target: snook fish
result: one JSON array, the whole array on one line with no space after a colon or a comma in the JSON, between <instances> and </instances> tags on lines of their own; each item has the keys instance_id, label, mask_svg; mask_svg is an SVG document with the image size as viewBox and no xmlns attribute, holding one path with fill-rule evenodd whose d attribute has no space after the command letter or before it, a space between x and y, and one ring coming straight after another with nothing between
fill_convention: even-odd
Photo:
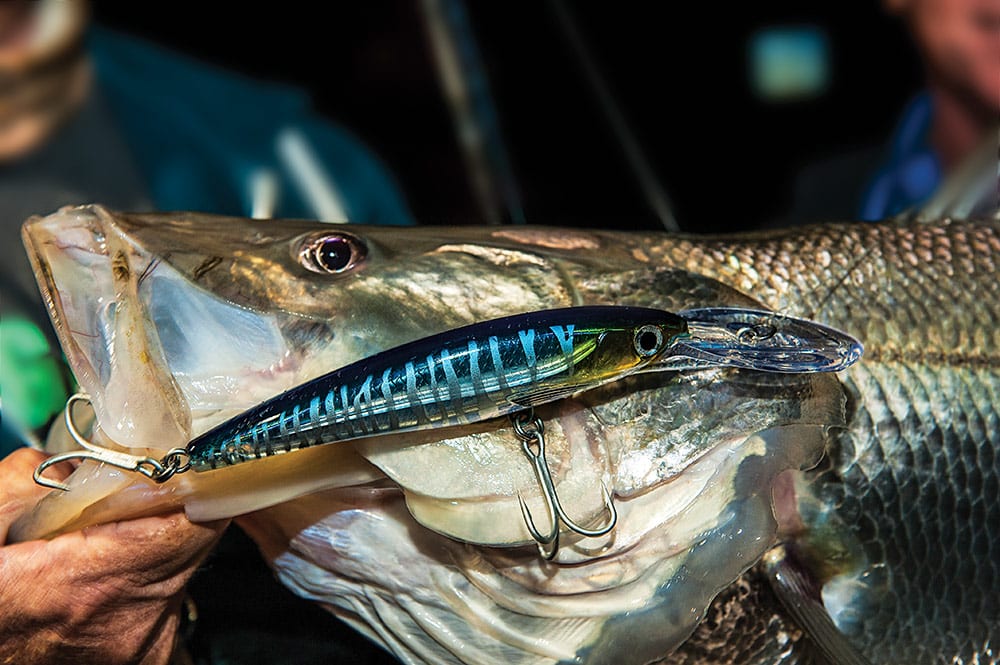
<instances>
[{"instance_id":1,"label":"snook fish","mask_svg":"<svg viewBox=\"0 0 1000 665\"><path fill-rule=\"evenodd\" d=\"M153 453L175 447L258 402L325 372L406 342L481 320L556 307L609 304L679 310L718 306L763 308L824 323L861 339L866 356L844 374L772 375L730 367L641 375L537 409L549 440L548 459L560 497L577 514L596 516L602 510L601 483L617 496L619 527L602 538L568 537L554 562L539 558L520 518L517 496L544 511L513 431L505 420L310 449L204 474L186 474L159 487L114 470L84 463L70 480L71 492L50 494L14 533L23 539L182 504L194 520L236 514L288 587L330 609L407 662L769 663L999 663L1000 650L1000 229L995 221L918 224L846 224L716 238L536 228L348 228L293 221L256 221L187 214L130 215L84 206L28 221L24 237L65 352L95 407L98 441Z\"/></svg>"}]
</instances>

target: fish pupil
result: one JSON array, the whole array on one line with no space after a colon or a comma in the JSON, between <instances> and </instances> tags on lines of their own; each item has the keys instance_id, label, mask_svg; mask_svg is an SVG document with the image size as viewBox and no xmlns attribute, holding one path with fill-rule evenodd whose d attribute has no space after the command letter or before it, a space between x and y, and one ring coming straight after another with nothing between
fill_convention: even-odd
<instances>
[{"instance_id":1,"label":"fish pupil","mask_svg":"<svg viewBox=\"0 0 1000 665\"><path fill-rule=\"evenodd\" d=\"M353 253L351 248L346 240L342 238L328 238L321 242L317 248L315 254L317 263L323 268L330 272L339 272L347 268L351 263Z\"/></svg>"}]
</instances>

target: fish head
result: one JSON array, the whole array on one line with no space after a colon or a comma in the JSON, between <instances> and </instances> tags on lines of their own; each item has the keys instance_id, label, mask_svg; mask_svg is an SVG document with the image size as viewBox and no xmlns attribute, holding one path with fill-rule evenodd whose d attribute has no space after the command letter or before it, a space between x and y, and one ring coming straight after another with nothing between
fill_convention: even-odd
<instances>
[{"instance_id":1,"label":"fish head","mask_svg":"<svg viewBox=\"0 0 1000 665\"><path fill-rule=\"evenodd\" d=\"M451 628L436 636L441 648L530 658L573 659L586 652L597 662L629 651L637 661L662 655L686 639L713 598L772 546L783 506L780 489L785 473L816 464L833 430L844 425L844 392L831 375L771 375L733 367L699 371L641 374L535 410L545 425L546 455L561 502L580 524L599 519L604 507L602 484L617 497L619 526L602 538L566 533L556 561L541 560L522 517L521 500L539 520L547 513L541 486L509 422L499 421L323 446L210 472L182 474L157 489L141 477L87 462L70 479L71 492L53 493L13 533L25 538L182 505L194 520L255 513L242 519L288 585L360 624L358 606L396 614L395 628L376 637L401 654L434 622ZM523 312L579 305L628 305L672 311L715 306L762 307L751 297L704 275L651 260L648 247L664 237L540 228L373 228L288 220L259 221L185 213L123 214L88 205L29 220L23 234L60 341L96 416L95 438L110 445L156 452L172 449L238 412L295 385L385 349L459 326ZM623 327L620 342L640 361L657 361L678 333L674 317ZM430 595L413 605L397 602L412 593ZM471 634L464 626L504 626Z\"/></svg>"},{"instance_id":2,"label":"fish head","mask_svg":"<svg viewBox=\"0 0 1000 665\"><path fill-rule=\"evenodd\" d=\"M463 242L461 229L446 231L346 228L312 222L250 220L187 214L113 214L95 205L34 219L25 226L24 237L58 335L82 389L91 396L104 433L120 446L167 449L182 444L212 421L251 406L284 389L355 360L434 332L506 314L570 304L571 295L546 258L499 244L493 247Z\"/></svg>"}]
</instances>

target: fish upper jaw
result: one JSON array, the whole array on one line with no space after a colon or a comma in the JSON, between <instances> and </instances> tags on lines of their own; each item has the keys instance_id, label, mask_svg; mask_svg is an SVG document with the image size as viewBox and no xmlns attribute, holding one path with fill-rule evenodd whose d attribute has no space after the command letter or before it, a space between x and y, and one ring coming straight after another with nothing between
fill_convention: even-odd
<instances>
[{"instance_id":1,"label":"fish upper jaw","mask_svg":"<svg viewBox=\"0 0 1000 665\"><path fill-rule=\"evenodd\" d=\"M239 308L198 288L156 255L150 253L119 227L114 216L96 205L63 209L45 218L34 217L25 224L22 235L55 330L82 391L90 395L102 430L113 442L126 447L159 450L185 445L192 435L207 426L217 411L247 406L290 385L297 364L275 317Z\"/></svg>"}]
</instances>

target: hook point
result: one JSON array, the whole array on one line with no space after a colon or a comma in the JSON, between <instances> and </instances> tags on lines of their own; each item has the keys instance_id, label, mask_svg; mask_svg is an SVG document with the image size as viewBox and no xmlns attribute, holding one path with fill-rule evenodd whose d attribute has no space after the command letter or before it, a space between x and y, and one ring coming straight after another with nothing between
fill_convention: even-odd
<instances>
[{"instance_id":1,"label":"hook point","mask_svg":"<svg viewBox=\"0 0 1000 665\"><path fill-rule=\"evenodd\" d=\"M43 476L44 471L48 469L49 467L72 458L64 454L54 456L47 459L40 463L33 472L33 479L35 483L41 486L62 491L69 491L70 487L62 483Z\"/></svg>"}]
</instances>

